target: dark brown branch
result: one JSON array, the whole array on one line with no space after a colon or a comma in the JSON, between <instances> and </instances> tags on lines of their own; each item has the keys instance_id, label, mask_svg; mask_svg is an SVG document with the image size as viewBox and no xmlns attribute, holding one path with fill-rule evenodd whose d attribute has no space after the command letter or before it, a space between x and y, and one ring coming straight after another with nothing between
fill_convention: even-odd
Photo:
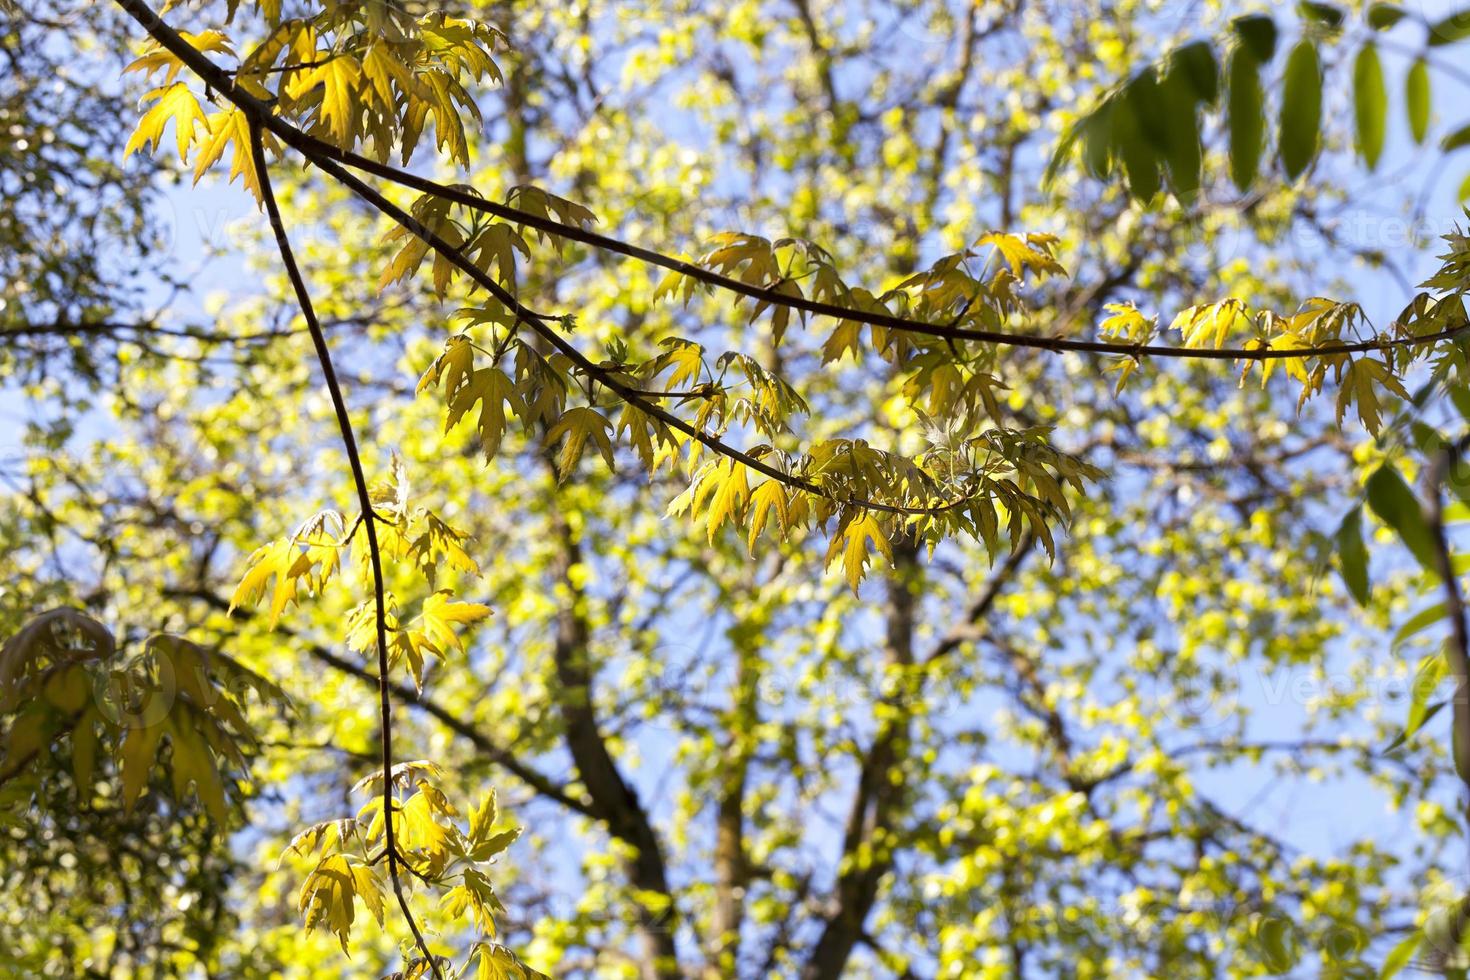
<instances>
[{"instance_id":1,"label":"dark brown branch","mask_svg":"<svg viewBox=\"0 0 1470 980\"><path fill-rule=\"evenodd\" d=\"M408 684L392 682L389 689L399 702L422 710L450 731L463 738L491 763L500 766L524 783L538 794L582 816L597 819L588 801L571 795L567 789L540 771L521 761L483 730ZM379 675L319 644L309 642L304 649L316 660L344 674L351 676L376 689L380 682ZM228 610L229 604L224 598L210 591L201 589L174 591L172 595L196 599L220 611ZM250 615L237 609L236 617Z\"/></svg>"},{"instance_id":2,"label":"dark brown branch","mask_svg":"<svg viewBox=\"0 0 1470 980\"><path fill-rule=\"evenodd\" d=\"M1008 584L1020 569L1031 549L1033 538L1028 534L1017 548L1013 549L997 571L989 577L967 611L962 622L955 625L936 645L924 661L926 666L950 654L965 642L981 639L989 632L985 620L1004 587Z\"/></svg>"},{"instance_id":3,"label":"dark brown branch","mask_svg":"<svg viewBox=\"0 0 1470 980\"><path fill-rule=\"evenodd\" d=\"M1463 782L1470 791L1470 776L1461 764L1461 753L1470 753L1470 627L1467 627L1465 602L1454 567L1445 526L1443 497L1444 485L1451 469L1459 463L1466 450L1470 448L1470 431L1454 443L1447 445L1433 458L1426 474L1429 507L1427 517L1436 567L1444 589L1446 614L1450 622L1451 634L1447 647L1449 664L1455 683L1452 699L1452 739L1451 754Z\"/></svg>"},{"instance_id":4,"label":"dark brown branch","mask_svg":"<svg viewBox=\"0 0 1470 980\"><path fill-rule=\"evenodd\" d=\"M311 162L373 207L421 239L514 314L518 323L527 326L539 337L565 356L578 369L644 413L718 453L790 487L830 499L831 495L807 479L792 475L745 452L702 430L647 399L609 370L592 361L550 325L559 318L531 310L522 304L503 286L467 258L462 249L454 246L375 190L330 159L307 157ZM969 502L969 496L931 507L913 507L889 504L863 498L836 500L841 504L887 513L909 516L937 515L958 508Z\"/></svg>"},{"instance_id":5,"label":"dark brown branch","mask_svg":"<svg viewBox=\"0 0 1470 980\"><path fill-rule=\"evenodd\" d=\"M912 685L914 622L918 602L912 582L917 569L917 546L909 542L894 547L894 568L888 583L885 665L900 676L895 692L886 696L874 740L862 762L845 829L832 908L800 974L802 980L838 980L866 929L865 922L876 900L881 879L892 868L898 817L909 792L900 772L909 749L915 692Z\"/></svg>"},{"instance_id":6,"label":"dark brown branch","mask_svg":"<svg viewBox=\"0 0 1470 980\"><path fill-rule=\"evenodd\" d=\"M662 848L637 793L623 777L608 748L594 711L591 636L587 621L578 609L582 593L571 572L585 560L579 543L559 508L553 508L554 533L558 547L552 562L552 574L569 590L571 598L558 609L552 652L558 685L557 698L565 728L566 744L589 795L593 814L634 851L625 866L634 887L660 895L668 907L660 912L647 909L641 900L635 901L643 949L640 968L645 980L677 980L680 974L673 930L675 918L674 897L668 882Z\"/></svg>"},{"instance_id":7,"label":"dark brown branch","mask_svg":"<svg viewBox=\"0 0 1470 980\"><path fill-rule=\"evenodd\" d=\"M384 838L389 879L403 915L417 945L438 980L444 980L438 962L430 950L403 891L399 867L409 865L399 852L396 842L392 736L392 702L390 686L385 582L372 502L349 413L335 371L326 337L317 319L311 297L294 256L270 180L261 128L252 120L251 147L263 204L276 240L280 256L312 338L338 422L362 515L372 573L379 683L380 742Z\"/></svg>"},{"instance_id":8,"label":"dark brown branch","mask_svg":"<svg viewBox=\"0 0 1470 980\"><path fill-rule=\"evenodd\" d=\"M116 0L155 40L203 80L208 87L236 105L273 134L317 163L331 160L463 206L592 247L680 273L709 286L801 312L918 334L1058 352L1066 351L1136 357L1151 356L1192 359L1259 361L1392 350L1399 347L1431 343L1470 331L1470 322L1428 335L1293 349L1259 350L1241 348L1195 349L1164 345L1134 344L1035 336L917 321L891 314L864 311L801 297L788 296L705 269L695 264L580 227L487 200L474 192L447 186L313 138L271 112L268 105L238 88L229 74L179 36L142 0Z\"/></svg>"}]
</instances>

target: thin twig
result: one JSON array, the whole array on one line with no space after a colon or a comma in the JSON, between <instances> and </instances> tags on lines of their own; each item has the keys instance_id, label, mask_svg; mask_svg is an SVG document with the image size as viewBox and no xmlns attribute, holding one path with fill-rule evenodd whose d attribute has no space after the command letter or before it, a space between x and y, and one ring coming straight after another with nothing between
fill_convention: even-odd
<instances>
[{"instance_id":1,"label":"thin twig","mask_svg":"<svg viewBox=\"0 0 1470 980\"><path fill-rule=\"evenodd\" d=\"M342 440L363 514L372 514L373 506L349 413L338 381L325 335L318 321L305 281L295 259L270 181L261 127L252 119L251 128L252 151L263 203L287 274L314 344L340 428ZM438 964L428 947L401 886L399 865L408 866L398 851L394 823L395 802L393 792L392 711L386 617L385 585L375 520L363 520L373 578L378 656L381 764L383 781L384 839L390 881L400 907L417 944L437 978L443 980Z\"/></svg>"}]
</instances>

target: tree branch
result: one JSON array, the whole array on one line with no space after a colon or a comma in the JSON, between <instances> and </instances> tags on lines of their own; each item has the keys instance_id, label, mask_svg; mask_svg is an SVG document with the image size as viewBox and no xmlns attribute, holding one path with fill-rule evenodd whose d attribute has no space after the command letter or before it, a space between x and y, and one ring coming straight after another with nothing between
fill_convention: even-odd
<instances>
[{"instance_id":1,"label":"tree branch","mask_svg":"<svg viewBox=\"0 0 1470 980\"><path fill-rule=\"evenodd\" d=\"M313 303L297 263L273 192L260 126L252 119L251 130L252 151L263 202L284 267L309 330L335 412L361 510L372 572L377 647L384 838L389 878L402 913L418 947L438 980L444 980L437 960L431 952L402 889L400 866L409 866L399 852L396 841L392 735L392 705L390 685L385 584L373 505L350 417L338 382L327 341L315 314Z\"/></svg>"}]
</instances>

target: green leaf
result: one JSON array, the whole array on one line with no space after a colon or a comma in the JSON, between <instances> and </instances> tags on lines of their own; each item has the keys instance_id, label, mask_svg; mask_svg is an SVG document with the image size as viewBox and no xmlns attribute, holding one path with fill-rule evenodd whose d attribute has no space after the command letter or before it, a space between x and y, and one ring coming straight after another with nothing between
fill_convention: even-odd
<instances>
[{"instance_id":1,"label":"green leaf","mask_svg":"<svg viewBox=\"0 0 1470 980\"><path fill-rule=\"evenodd\" d=\"M1409 640L1431 626L1443 620L1446 613L1446 607L1444 603L1437 603L1420 611L1403 624L1395 634L1392 643L1392 650L1396 653Z\"/></svg>"},{"instance_id":2,"label":"green leaf","mask_svg":"<svg viewBox=\"0 0 1470 980\"><path fill-rule=\"evenodd\" d=\"M1386 112L1387 98L1382 67L1376 46L1370 43L1361 49L1355 61L1353 77L1354 83L1354 101L1359 151L1370 171L1375 169L1383 149L1386 133Z\"/></svg>"},{"instance_id":3,"label":"green leaf","mask_svg":"<svg viewBox=\"0 0 1470 980\"><path fill-rule=\"evenodd\" d=\"M1431 86L1427 63L1424 58L1419 58L1413 64L1406 76L1406 99L1411 133L1415 142L1422 144L1427 134L1430 120L1430 98Z\"/></svg>"},{"instance_id":4,"label":"green leaf","mask_svg":"<svg viewBox=\"0 0 1470 980\"><path fill-rule=\"evenodd\" d=\"M1196 41L1178 48L1172 55L1171 74L1176 72L1188 81L1198 101L1212 105L1218 100L1220 83L1220 70L1212 45L1205 41Z\"/></svg>"},{"instance_id":5,"label":"green leaf","mask_svg":"<svg viewBox=\"0 0 1470 980\"><path fill-rule=\"evenodd\" d=\"M1197 107L1198 101L1193 82L1182 70L1175 68L1159 87L1160 118L1165 122L1165 158L1171 185L1176 195L1182 200L1189 200L1199 190L1201 183L1202 155Z\"/></svg>"},{"instance_id":6,"label":"green leaf","mask_svg":"<svg viewBox=\"0 0 1470 980\"><path fill-rule=\"evenodd\" d=\"M1404 543L1426 569L1434 570L1435 566L1431 533L1418 500L1398 472L1390 464L1384 463L1367 480L1367 500L1370 507L1381 520L1396 532Z\"/></svg>"},{"instance_id":7,"label":"green leaf","mask_svg":"<svg viewBox=\"0 0 1470 980\"><path fill-rule=\"evenodd\" d=\"M1396 4L1383 2L1377 2L1370 4L1366 13L1366 20L1370 27L1376 31L1382 31L1390 29L1406 16L1407 12L1401 7Z\"/></svg>"},{"instance_id":8,"label":"green leaf","mask_svg":"<svg viewBox=\"0 0 1470 980\"><path fill-rule=\"evenodd\" d=\"M1413 737L1443 706L1444 701L1431 706L1430 699L1448 672L1447 659L1442 651L1436 651L1420 660L1412 684L1409 712L1406 719L1403 737L1405 741Z\"/></svg>"},{"instance_id":9,"label":"green leaf","mask_svg":"<svg viewBox=\"0 0 1470 980\"><path fill-rule=\"evenodd\" d=\"M1447 134L1441 141L1441 151L1450 152L1470 145L1470 122Z\"/></svg>"},{"instance_id":10,"label":"green leaf","mask_svg":"<svg viewBox=\"0 0 1470 980\"><path fill-rule=\"evenodd\" d=\"M1457 193L1458 202L1463 205L1470 202L1470 173L1467 173L1459 187Z\"/></svg>"},{"instance_id":11,"label":"green leaf","mask_svg":"<svg viewBox=\"0 0 1470 980\"><path fill-rule=\"evenodd\" d=\"M1455 43L1470 37L1470 7L1445 17L1430 26L1427 42L1430 48Z\"/></svg>"},{"instance_id":12,"label":"green leaf","mask_svg":"<svg viewBox=\"0 0 1470 980\"><path fill-rule=\"evenodd\" d=\"M1261 64L1269 62L1274 56L1278 32L1275 22L1270 16L1257 14L1238 17L1232 21L1232 26L1243 47Z\"/></svg>"},{"instance_id":13,"label":"green leaf","mask_svg":"<svg viewBox=\"0 0 1470 980\"><path fill-rule=\"evenodd\" d=\"M1260 61L1243 45L1232 53L1228 67L1229 83L1229 98L1228 113L1231 175L1236 186L1242 193L1249 190L1257 174L1263 147L1265 126L1263 102L1264 98L1260 77Z\"/></svg>"},{"instance_id":14,"label":"green leaf","mask_svg":"<svg viewBox=\"0 0 1470 980\"><path fill-rule=\"evenodd\" d=\"M1330 30L1336 30L1340 29L1345 19L1345 12L1340 8L1333 5L1307 0L1303 0L1298 6L1299 10L1304 18Z\"/></svg>"},{"instance_id":15,"label":"green leaf","mask_svg":"<svg viewBox=\"0 0 1470 980\"><path fill-rule=\"evenodd\" d=\"M1147 118L1148 109L1144 105L1145 100L1133 86L1115 110L1115 137L1132 197L1145 204L1155 197L1160 187L1159 162L1152 143L1145 130L1143 120Z\"/></svg>"},{"instance_id":16,"label":"green leaf","mask_svg":"<svg viewBox=\"0 0 1470 980\"><path fill-rule=\"evenodd\" d=\"M1370 595L1370 585L1368 575L1368 555L1362 538L1362 518L1361 507L1354 507L1343 519L1335 535L1335 540L1339 562L1339 570L1350 593L1359 605L1366 605Z\"/></svg>"},{"instance_id":17,"label":"green leaf","mask_svg":"<svg viewBox=\"0 0 1470 980\"><path fill-rule=\"evenodd\" d=\"M1410 963L1417 952L1423 940L1424 936L1422 931L1416 930L1403 940L1394 946L1385 959L1379 975L1381 980L1389 980L1396 975L1406 966Z\"/></svg>"},{"instance_id":18,"label":"green leaf","mask_svg":"<svg viewBox=\"0 0 1470 980\"><path fill-rule=\"evenodd\" d=\"M1322 108L1322 79L1320 58L1315 42L1302 39L1292 50L1287 61L1280 119L1280 148L1282 164L1289 179L1295 180L1305 171L1317 152Z\"/></svg>"}]
</instances>

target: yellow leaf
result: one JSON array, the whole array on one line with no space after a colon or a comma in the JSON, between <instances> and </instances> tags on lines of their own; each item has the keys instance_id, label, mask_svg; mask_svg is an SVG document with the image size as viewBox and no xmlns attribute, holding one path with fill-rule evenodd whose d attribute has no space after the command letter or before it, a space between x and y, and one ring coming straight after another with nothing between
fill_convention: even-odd
<instances>
[{"instance_id":1,"label":"yellow leaf","mask_svg":"<svg viewBox=\"0 0 1470 980\"><path fill-rule=\"evenodd\" d=\"M491 608L480 603L451 601L452 593L447 590L439 590L425 599L420 614L424 635L441 655L451 649L464 653L463 642L453 628L453 624L467 624L477 622L492 615Z\"/></svg>"},{"instance_id":2,"label":"yellow leaf","mask_svg":"<svg viewBox=\"0 0 1470 980\"><path fill-rule=\"evenodd\" d=\"M337 936L345 953L355 915L355 901L361 879L346 855L334 854L324 858L308 876L303 884L298 903L308 933L324 923L328 930ZM381 892L376 902L381 906Z\"/></svg>"},{"instance_id":3,"label":"yellow leaf","mask_svg":"<svg viewBox=\"0 0 1470 980\"><path fill-rule=\"evenodd\" d=\"M124 159L151 143L155 151L161 144L163 131L170 121L174 122L177 145L182 163L188 163L188 152L195 138L196 127L203 123L208 129L208 120L198 101L185 83L178 82L164 88L156 89L144 96L144 102L154 102L140 120L124 151Z\"/></svg>"},{"instance_id":4,"label":"yellow leaf","mask_svg":"<svg viewBox=\"0 0 1470 980\"><path fill-rule=\"evenodd\" d=\"M499 369L494 367L475 370L468 380L451 400L445 426L446 432L453 428L477 402L482 405L477 425L483 451L487 462L499 451L506 424L505 406L509 405L514 412L524 418L526 408L510 377Z\"/></svg>"},{"instance_id":5,"label":"yellow leaf","mask_svg":"<svg viewBox=\"0 0 1470 980\"><path fill-rule=\"evenodd\" d=\"M349 148L356 141L357 115L355 90L361 75L361 68L357 59L348 54L336 53L328 56L328 60L303 74L293 85L290 93L293 98L299 98L319 85L323 88L319 118L326 126L338 147Z\"/></svg>"},{"instance_id":6,"label":"yellow leaf","mask_svg":"<svg viewBox=\"0 0 1470 980\"><path fill-rule=\"evenodd\" d=\"M707 539L712 543L716 532L727 519L738 522L744 511L749 496L746 467L733 459L726 459L721 467L721 473L717 478L718 486L711 498L706 518Z\"/></svg>"},{"instance_id":7,"label":"yellow leaf","mask_svg":"<svg viewBox=\"0 0 1470 980\"><path fill-rule=\"evenodd\" d=\"M859 583L865 574L870 555L869 542L892 563L892 551L887 536L873 514L864 512L861 516L850 519L832 540L826 559L828 566L841 554L846 579L855 594Z\"/></svg>"},{"instance_id":8,"label":"yellow leaf","mask_svg":"<svg viewBox=\"0 0 1470 980\"><path fill-rule=\"evenodd\" d=\"M610 468L614 465L613 449L609 436L612 429L612 423L599 412L589 407L579 407L568 410L548 433L546 439L547 446L555 444L559 439L563 440L558 463L559 481L565 481L580 458L588 440L592 439Z\"/></svg>"},{"instance_id":9,"label":"yellow leaf","mask_svg":"<svg viewBox=\"0 0 1470 980\"><path fill-rule=\"evenodd\" d=\"M262 194L259 176L256 171L249 121L241 109L234 109L209 116L206 124L210 134L205 140L195 165L194 182L198 183L206 172L220 159L227 148L233 147L230 172L228 180L232 185L237 178L243 178L243 185L260 203Z\"/></svg>"},{"instance_id":10,"label":"yellow leaf","mask_svg":"<svg viewBox=\"0 0 1470 980\"><path fill-rule=\"evenodd\" d=\"M185 65L174 54L155 42L151 42L142 55L123 69L123 73L140 72L150 76L160 69L166 68L165 84L172 84ZM207 30L195 35L186 31L179 31L178 36L199 52L219 52L234 57L234 52L227 36L216 30Z\"/></svg>"},{"instance_id":11,"label":"yellow leaf","mask_svg":"<svg viewBox=\"0 0 1470 980\"><path fill-rule=\"evenodd\" d=\"M757 539L768 521L770 512L774 509L779 530L784 534L789 527L786 489L778 480L770 479L756 488L750 499L750 510L748 544L752 554Z\"/></svg>"},{"instance_id":12,"label":"yellow leaf","mask_svg":"<svg viewBox=\"0 0 1470 980\"><path fill-rule=\"evenodd\" d=\"M447 395L452 396L459 388L471 371L473 365L474 347L464 335L449 338L444 351L422 377L417 388L417 393L421 393L442 383Z\"/></svg>"}]
</instances>

